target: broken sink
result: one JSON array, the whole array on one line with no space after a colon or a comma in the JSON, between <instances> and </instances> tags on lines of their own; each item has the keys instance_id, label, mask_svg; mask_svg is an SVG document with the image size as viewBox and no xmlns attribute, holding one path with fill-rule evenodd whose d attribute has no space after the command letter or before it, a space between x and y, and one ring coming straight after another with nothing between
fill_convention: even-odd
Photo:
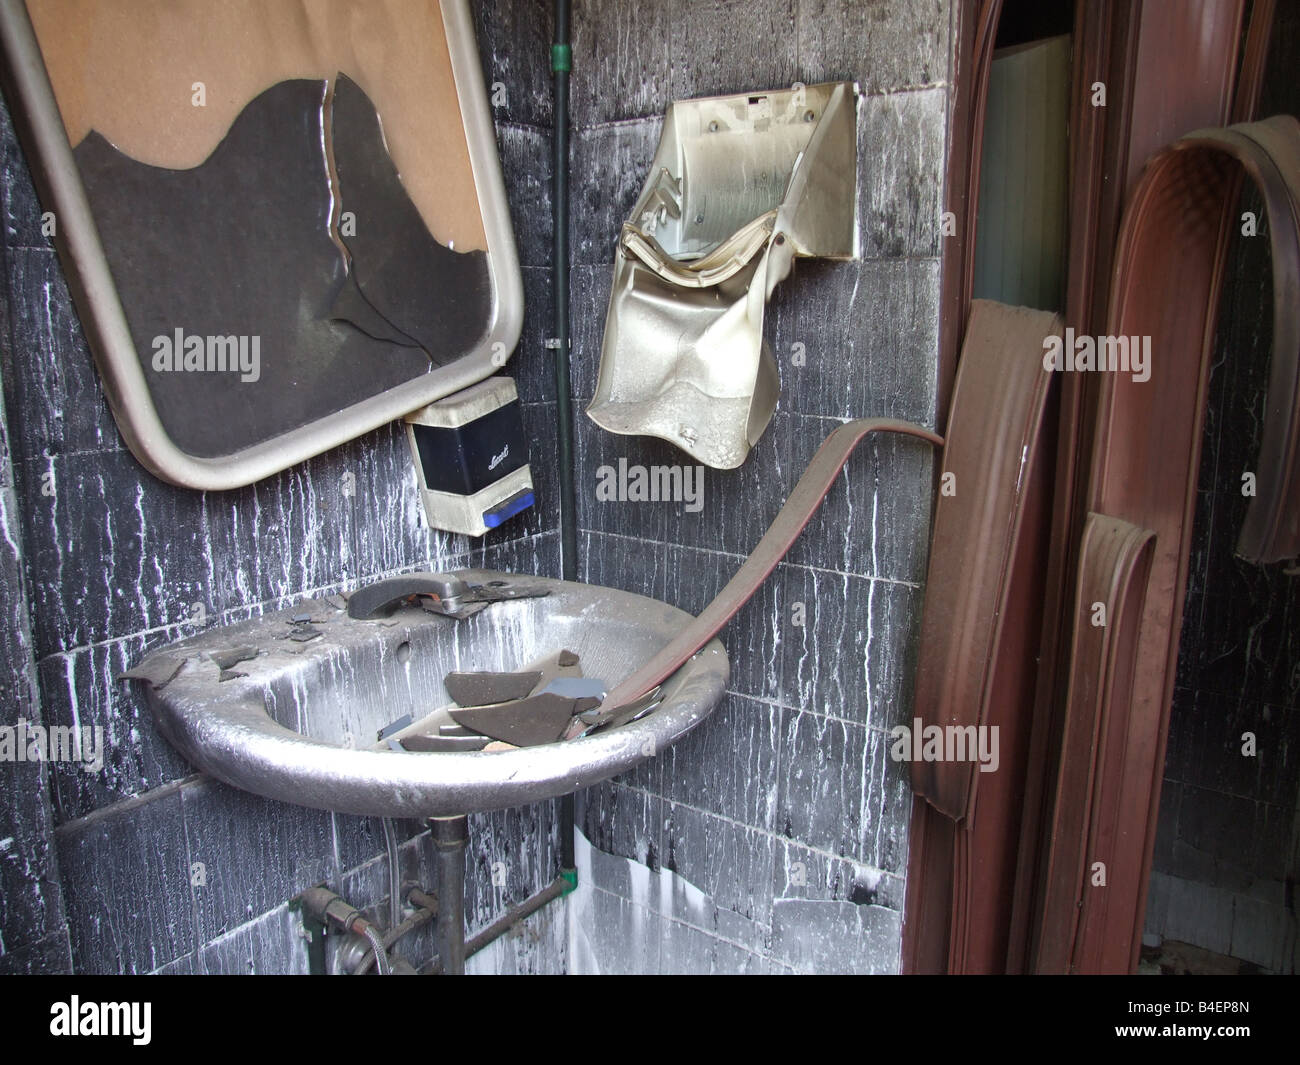
<instances>
[{"instance_id":1,"label":"broken sink","mask_svg":"<svg viewBox=\"0 0 1300 1065\"><path fill-rule=\"evenodd\" d=\"M249 621L218 627L152 652L128 674L141 685L160 732L196 767L233 786L262 796L306 806L366 816L427 818L509 807L561 796L616 775L661 752L706 718L723 693L730 669L726 652L715 638L661 685L658 705L637 720L570 740L508 750L412 751L388 748L378 734L409 715L417 720L453 703L443 683L449 672L517 671L566 649L578 655L585 676L602 679L611 690L694 620L689 614L660 602L624 591L553 579L476 570L454 574L472 586L490 585L500 593L525 583L541 596L493 602L471 616L457 619L403 604L388 616L366 621L351 617L341 597L313 600Z\"/></svg>"}]
</instances>

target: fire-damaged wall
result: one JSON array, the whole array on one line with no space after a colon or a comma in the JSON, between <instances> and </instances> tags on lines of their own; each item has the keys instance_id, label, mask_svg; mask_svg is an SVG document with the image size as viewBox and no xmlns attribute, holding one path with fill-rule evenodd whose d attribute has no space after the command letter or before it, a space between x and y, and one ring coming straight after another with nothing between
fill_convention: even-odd
<instances>
[{"instance_id":1,"label":"fire-damaged wall","mask_svg":"<svg viewBox=\"0 0 1300 1065\"><path fill-rule=\"evenodd\" d=\"M891 971L898 968L911 795L905 765L890 760L888 728L907 721L926 560L932 463L928 447L888 438L861 448L786 561L722 635L733 665L729 691L712 718L662 756L582 797L578 822L593 846L586 891L575 901L572 968L605 971ZM953 6L944 0L869 3L817 0L627 4L609 0L577 4L574 29L573 288L575 399L587 403L595 389L617 235L646 178L666 108L673 99L855 79L864 91L858 114L860 262L800 262L772 299L765 331L780 367L781 399L772 423L739 471L703 470L703 489L673 503L603 498L601 469L690 465L688 455L659 440L611 435L580 416L577 429L581 577L654 596L696 613L719 591L758 540L825 436L846 417L892 416L934 426L945 131L951 72Z\"/></svg>"},{"instance_id":2,"label":"fire-damaged wall","mask_svg":"<svg viewBox=\"0 0 1300 1065\"><path fill-rule=\"evenodd\" d=\"M515 360L541 506L480 542L426 533L405 442L398 428L380 431L244 490L203 495L166 486L145 473L125 449L104 400L7 111L0 122L3 275L0 452L0 681L4 720L102 728L104 766L95 772L74 763L6 765L0 771L0 972L301 972L306 956L286 899L322 880L361 905L379 906L387 887L379 823L265 802L195 775L156 733L140 703L115 676L144 652L194 631L405 570L480 565L559 575L550 310L550 3L476 4L476 24L524 272L526 331ZM956 6L947 0L580 0L573 6L572 282L580 579L642 592L698 613L750 552L824 437L844 418L887 415L935 425L942 193ZM723 635L733 666L727 699L700 729L632 774L578 796L580 890L470 962L473 969L512 971L895 971L899 962L911 798L905 766L889 759L889 727L907 721L926 560L932 457L924 444L889 438L862 447L783 566ZM766 334L781 370L781 400L774 420L741 470L705 473L698 503L598 500L601 466L685 466L686 455L659 441L608 435L581 414L595 387L616 236L642 182L671 99L840 80L858 81L859 262L799 264L771 301ZM558 802L471 819L470 933L555 875ZM407 874L430 879L427 834L405 824Z\"/></svg>"},{"instance_id":3,"label":"fire-damaged wall","mask_svg":"<svg viewBox=\"0 0 1300 1065\"><path fill-rule=\"evenodd\" d=\"M405 436L399 425L379 431L243 490L203 494L167 486L146 473L126 450L106 404L7 109L0 116L0 188L4 297L0 305L0 363L5 411L0 437L0 726L26 722L102 730L102 769L76 762L0 764L0 972L292 972L306 969L305 945L285 900L323 880L361 906L378 906L388 891L380 823L268 802L197 776L159 736L137 696L115 677L146 651L197 631L402 571L479 565L559 576L554 394L546 351L549 244L549 141L548 4L513 13L506 5L475 5L483 67L505 86L495 95L498 138L528 299L524 338L509 369L518 379L541 504L480 541L427 532ZM467 909L471 934L556 876L558 803L548 804L471 819ZM564 911L554 908L531 919L528 935L504 940L471 962L471 969L553 971L564 967ZM404 874L433 888L431 847L420 823L402 823ZM433 953L429 935L404 949L417 963Z\"/></svg>"}]
</instances>

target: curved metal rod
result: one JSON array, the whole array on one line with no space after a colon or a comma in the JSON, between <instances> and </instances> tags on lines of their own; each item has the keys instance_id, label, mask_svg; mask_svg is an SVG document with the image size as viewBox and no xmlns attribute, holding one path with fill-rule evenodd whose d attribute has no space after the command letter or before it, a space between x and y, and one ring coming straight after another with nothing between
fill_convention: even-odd
<instances>
[{"instance_id":1,"label":"curved metal rod","mask_svg":"<svg viewBox=\"0 0 1300 1065\"><path fill-rule=\"evenodd\" d=\"M828 435L768 530L730 581L698 617L656 655L616 687L605 700L605 706L613 708L633 702L669 678L701 648L705 646L749 600L789 550L819 506L859 442L871 433L888 432L911 436L942 447L943 437L908 421L874 418L850 421L838 427Z\"/></svg>"}]
</instances>

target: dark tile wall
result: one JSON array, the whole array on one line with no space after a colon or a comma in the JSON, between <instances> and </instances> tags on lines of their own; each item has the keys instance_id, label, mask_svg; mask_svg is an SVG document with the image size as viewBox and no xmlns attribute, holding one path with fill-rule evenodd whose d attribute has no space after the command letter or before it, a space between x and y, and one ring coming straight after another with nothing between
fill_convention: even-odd
<instances>
[{"instance_id":1,"label":"dark tile wall","mask_svg":"<svg viewBox=\"0 0 1300 1065\"><path fill-rule=\"evenodd\" d=\"M49 802L51 781L46 762L6 762L0 774L0 974L65 969L69 963L69 946ZM0 403L0 727L17 728L22 722L43 725L32 643L29 604L23 578L23 522L15 490L10 432ZM0 301L0 336L8 334L9 306Z\"/></svg>"},{"instance_id":2,"label":"dark tile wall","mask_svg":"<svg viewBox=\"0 0 1300 1065\"><path fill-rule=\"evenodd\" d=\"M377 906L388 891L382 831L374 821L270 804L197 776L156 734L141 705L114 676L148 650L194 631L401 571L479 565L558 575L554 392L544 340L549 324L549 4L477 5L476 20L486 81L497 88L495 118L528 302L523 341L510 366L519 383L541 505L480 541L426 531L405 438L397 427L385 428L244 490L202 494L169 487L143 470L125 448L106 404L55 253L40 229L41 210L6 108L0 111L1 346L4 416L0 425L0 724L26 721L103 727L105 735L104 771L90 774L74 763L0 765L0 971L185 972L299 971L306 963L285 900L316 881L346 885L356 903ZM468 914L472 931L551 879L556 871L557 809L548 805L474 818ZM565 939L548 918L545 934L494 951L491 963L529 971L562 967ZM402 824L406 861L433 888L427 836L418 824ZM506 866L506 885L492 887L495 862Z\"/></svg>"},{"instance_id":3,"label":"dark tile wall","mask_svg":"<svg viewBox=\"0 0 1300 1065\"><path fill-rule=\"evenodd\" d=\"M776 417L741 470L706 472L703 510L690 514L679 504L596 501L596 469L604 463L685 464L689 458L664 441L607 434L579 413L575 432L582 578L644 593L697 613L722 588L771 521L823 438L842 418L887 415L935 424L941 201L954 11L947 0L865 3L842 0L650 0L639 4L585 0L575 10L573 94L573 389L580 412L594 392L617 233L643 183L671 99L852 78L864 87L859 119L861 261L842 263L802 262L772 298L765 333L780 363L782 394ZM888 727L907 718L928 537L931 458L923 444L890 440L862 447L783 566L723 634L733 667L727 698L706 723L659 759L581 797L580 825L593 846L650 868L647 874L593 858L594 898L575 911L583 950L574 965L614 971L630 963L666 971L893 970L898 966L910 799L905 771L888 758ZM800 344L807 363L791 361Z\"/></svg>"},{"instance_id":4,"label":"dark tile wall","mask_svg":"<svg viewBox=\"0 0 1300 1065\"><path fill-rule=\"evenodd\" d=\"M1295 972L1295 885L1300 866L1300 577L1294 565L1254 566L1233 554L1248 502L1242 494L1242 474L1256 468L1272 344L1272 283L1268 222L1252 187L1240 206L1262 220L1257 237L1237 237L1229 259L1209 401L1193 543L1146 930L1232 956L1275 971ZM1300 89L1293 74L1300 59L1300 8L1280 4L1259 115L1300 114ZM1243 755L1244 733L1254 733L1256 754Z\"/></svg>"},{"instance_id":5,"label":"dark tile wall","mask_svg":"<svg viewBox=\"0 0 1300 1065\"><path fill-rule=\"evenodd\" d=\"M559 571L553 463L533 462L544 506L481 544L424 532L404 440L383 430L240 492L202 495L166 487L141 470L124 448L102 396L6 111L0 130L4 284L0 504L5 657L5 718L103 725L108 735L104 772L90 775L72 766L4 767L0 970L206 972L301 971L306 962L285 899L321 878L374 907L387 891L381 831L376 822L272 805L191 774L112 677L146 650L192 631L198 614L215 624L404 569L479 564L546 573ZM586 967L690 971L889 970L897 967L910 799L904 772L886 757L886 729L907 716L929 513L930 457L920 445L887 441L863 448L774 579L726 631L734 672L727 699L707 725L663 757L580 798L581 828L609 860L595 864L578 917ZM575 401L585 403L594 388L616 231L637 193L671 98L846 78L863 84L859 121L861 262L800 264L769 306L767 335L781 363L782 401L775 420L741 471L708 474L702 513L663 504L603 504L594 500L595 467L606 461L681 462L668 444L605 434L577 415L581 576L700 610L741 563L828 431L844 417L893 414L933 425L940 251L938 223L950 77L952 5L945 0L861 4L846 0L579 0L574 13L572 232ZM476 23L524 272L526 332L514 364L536 459L554 452L554 393L542 340L549 334L549 3L477 6ZM555 865L556 809L549 804L474 819L468 909L472 928L550 878ZM574 935L558 906L479 960L485 969L562 970ZM427 837L403 824L406 874L430 879ZM647 898L644 876L672 880L672 890ZM506 887L491 887L493 863L506 863Z\"/></svg>"}]
</instances>

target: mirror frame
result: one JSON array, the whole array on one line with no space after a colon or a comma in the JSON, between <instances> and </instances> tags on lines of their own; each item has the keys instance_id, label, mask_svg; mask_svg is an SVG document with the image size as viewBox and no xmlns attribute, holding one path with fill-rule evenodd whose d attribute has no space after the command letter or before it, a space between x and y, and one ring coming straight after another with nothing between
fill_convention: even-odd
<instances>
[{"instance_id":1,"label":"mirror frame","mask_svg":"<svg viewBox=\"0 0 1300 1065\"><path fill-rule=\"evenodd\" d=\"M115 286L24 0L0 0L0 41L5 91L43 208L59 220L54 241L112 413L130 452L152 473L168 483L201 490L222 490L246 486L344 443L497 373L518 342L524 320L522 279L497 148L496 136L467 0L439 0L475 186L483 218L491 292L490 326L474 348L453 362L307 424L223 456L208 458L189 454L176 445L161 423Z\"/></svg>"}]
</instances>

